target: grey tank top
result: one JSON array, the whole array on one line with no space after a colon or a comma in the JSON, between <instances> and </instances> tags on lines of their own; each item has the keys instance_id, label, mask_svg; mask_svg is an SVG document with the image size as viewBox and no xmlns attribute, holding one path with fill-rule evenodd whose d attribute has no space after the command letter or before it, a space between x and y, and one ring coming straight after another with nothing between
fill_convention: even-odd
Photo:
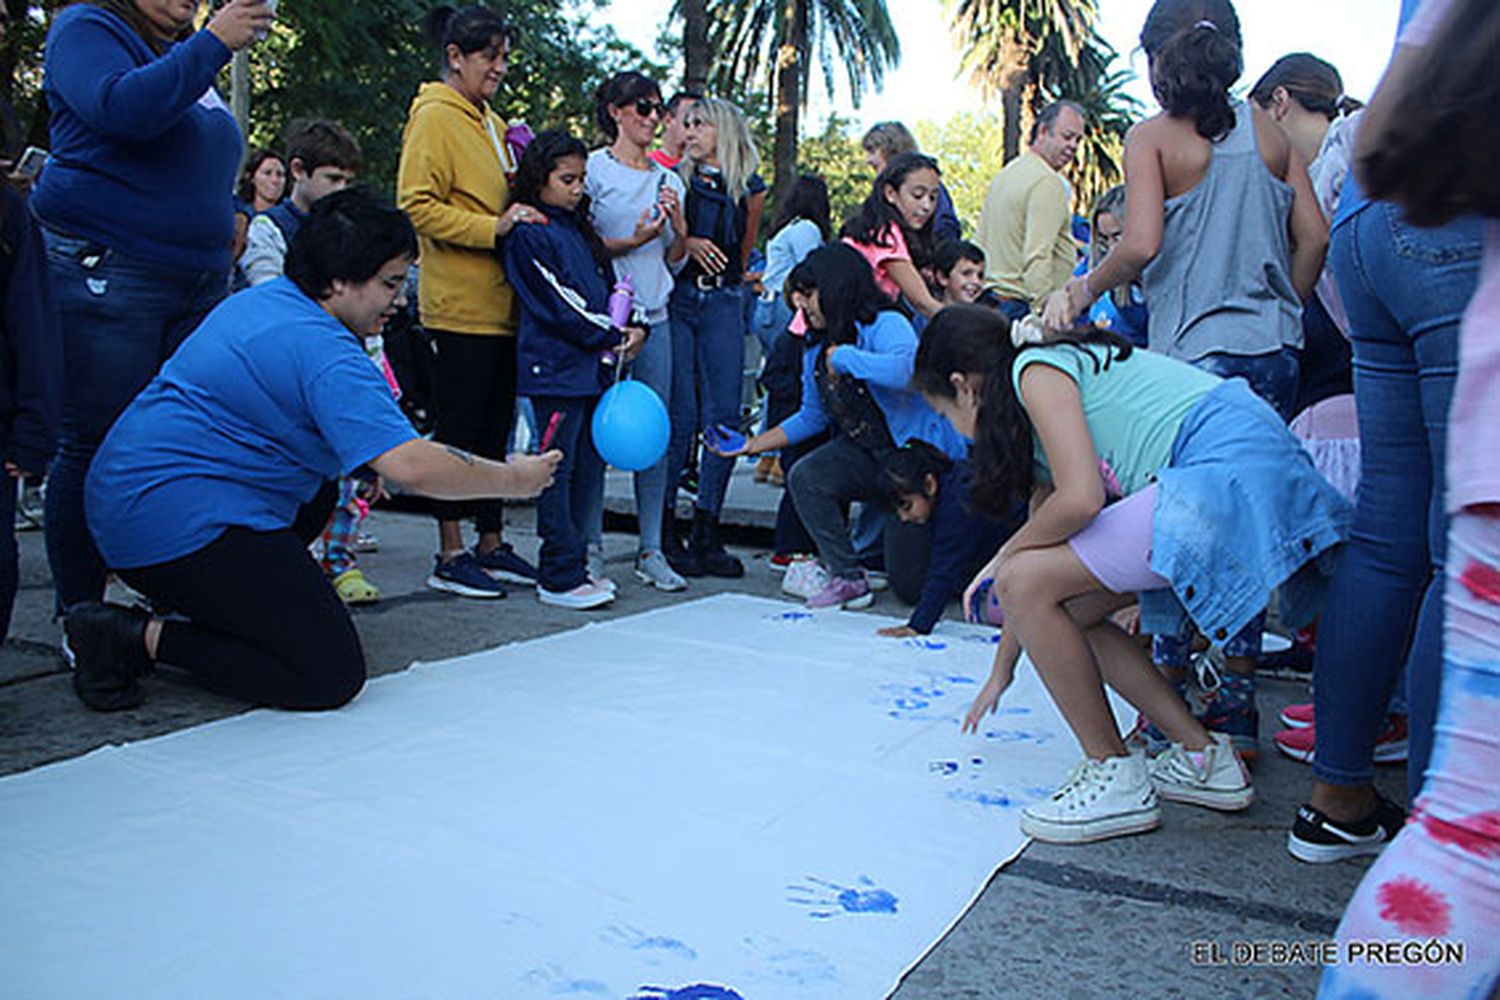
<instances>
[{"instance_id":1,"label":"grey tank top","mask_svg":"<svg viewBox=\"0 0 1500 1000\"><path fill-rule=\"evenodd\" d=\"M1210 354L1259 355L1302 346L1301 305L1291 280L1288 224L1293 198L1292 188L1269 172L1258 150L1250 108L1242 100L1234 105L1236 124L1227 136L1214 144L1209 168L1198 186L1165 202L1163 239L1158 254L1142 273L1143 287L1149 312L1149 349L1191 362Z\"/></svg>"}]
</instances>

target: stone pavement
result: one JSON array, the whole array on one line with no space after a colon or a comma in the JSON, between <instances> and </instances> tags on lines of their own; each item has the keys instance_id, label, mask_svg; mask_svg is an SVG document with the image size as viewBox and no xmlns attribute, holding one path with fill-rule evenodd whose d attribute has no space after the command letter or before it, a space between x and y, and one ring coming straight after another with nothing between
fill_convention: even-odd
<instances>
[{"instance_id":1,"label":"stone pavement","mask_svg":"<svg viewBox=\"0 0 1500 1000\"><path fill-rule=\"evenodd\" d=\"M1327 938L1366 866L1358 862L1312 867L1292 860L1283 846L1293 812L1308 790L1309 770L1268 750L1254 769L1259 800L1244 813L1228 817L1183 805L1164 804L1165 825L1153 834L1075 848L1035 844L991 880L970 910L901 984L896 1000L1020 997L1312 997L1318 971L1301 967L1203 966L1193 964L1192 942L1216 942L1226 957L1238 941L1304 941ZM380 510L367 523L381 541L381 551L363 557L362 566L385 595L381 603L354 613L374 675L402 670L414 660L436 660L571 629L587 621L627 615L723 589L777 597L781 578L767 567L765 549L736 548L747 563L747 575L739 581L697 580L683 596L660 594L632 577L633 537L611 531L606 540L608 569L621 586L619 599L606 611L580 613L541 606L525 588L498 602L465 600L425 589L436 532L426 516ZM0 649L0 775L87 753L98 746L146 738L243 711L243 705L161 679L149 682L147 703L138 709L106 716L88 712L77 702L57 652L59 631L50 616L51 594L40 532L22 533L22 584L9 640ZM764 547L770 541L765 529L780 490L751 482L747 468L740 468L731 489L725 520L740 526L735 537ZM1262 680L1263 735L1269 736L1281 706L1308 697L1305 683ZM535 554L532 510L518 506L508 516L510 537L524 554ZM627 511L628 479L615 475L610 484L610 509ZM1382 768L1378 780L1388 796L1402 793L1402 769ZM883 594L872 611L888 617L907 613L892 595Z\"/></svg>"}]
</instances>

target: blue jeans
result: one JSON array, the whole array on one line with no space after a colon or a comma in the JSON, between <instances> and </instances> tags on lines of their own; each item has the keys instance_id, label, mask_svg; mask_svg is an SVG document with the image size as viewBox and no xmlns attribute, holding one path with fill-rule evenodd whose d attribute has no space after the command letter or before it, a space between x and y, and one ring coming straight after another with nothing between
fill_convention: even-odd
<instances>
[{"instance_id":1,"label":"blue jeans","mask_svg":"<svg viewBox=\"0 0 1500 1000\"><path fill-rule=\"evenodd\" d=\"M227 291L227 274L220 270L183 270L132 258L94 242L42 228L60 314L65 367L59 446L47 477L45 536L59 613L80 602L102 598L107 571L86 525L83 486L93 455L117 417Z\"/></svg>"},{"instance_id":2,"label":"blue jeans","mask_svg":"<svg viewBox=\"0 0 1500 1000\"><path fill-rule=\"evenodd\" d=\"M1484 235L1479 220L1462 220L1434 230L1406 225L1395 206L1375 202L1337 227L1332 234L1330 261L1350 318L1363 469L1350 536L1329 590L1314 663L1317 742L1314 771L1317 780L1345 787L1371 782L1373 749L1381 720L1404 665L1410 705L1408 783L1414 800L1430 750L1441 672L1442 574L1447 524L1443 509L1446 422L1457 368L1457 341L1460 318L1477 284Z\"/></svg>"},{"instance_id":3,"label":"blue jeans","mask_svg":"<svg viewBox=\"0 0 1500 1000\"><path fill-rule=\"evenodd\" d=\"M1194 366L1223 378L1243 378L1255 393L1267 402L1289 423L1296 415L1296 405L1299 386L1299 359L1294 351L1285 348L1278 352L1256 355L1209 354L1193 362Z\"/></svg>"},{"instance_id":4,"label":"blue jeans","mask_svg":"<svg viewBox=\"0 0 1500 1000\"><path fill-rule=\"evenodd\" d=\"M668 470L668 484L676 484L692 441L704 428L722 423L738 428L744 360L745 296L743 285L703 291L687 281L677 283L669 303L672 349L672 390L669 408L673 428L668 452L674 463ZM717 517L727 490L733 461L704 451L700 459L697 510Z\"/></svg>"},{"instance_id":5,"label":"blue jeans","mask_svg":"<svg viewBox=\"0 0 1500 1000\"><path fill-rule=\"evenodd\" d=\"M592 441L591 422L597 399L533 396L532 402L538 422L544 427L549 425L554 413L564 413L552 443L562 454L551 485L537 500L537 530L541 540L538 585L550 591L565 592L587 582L587 543L594 498L602 489L604 465Z\"/></svg>"},{"instance_id":6,"label":"blue jeans","mask_svg":"<svg viewBox=\"0 0 1500 1000\"><path fill-rule=\"evenodd\" d=\"M638 550L640 554L662 550L663 515L670 489L675 497L675 479L668 480L668 470L672 463L670 446L657 463L634 474L634 488L638 520ZM673 388L673 353L672 330L668 321L651 324L646 342L632 364L630 371L634 378L655 391L672 414Z\"/></svg>"}]
</instances>

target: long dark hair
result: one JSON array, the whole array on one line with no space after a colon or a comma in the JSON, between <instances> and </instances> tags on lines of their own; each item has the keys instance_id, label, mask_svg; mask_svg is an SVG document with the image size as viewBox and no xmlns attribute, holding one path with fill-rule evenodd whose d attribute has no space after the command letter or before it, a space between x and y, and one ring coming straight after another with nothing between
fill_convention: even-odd
<instances>
[{"instance_id":1,"label":"long dark hair","mask_svg":"<svg viewBox=\"0 0 1500 1000\"><path fill-rule=\"evenodd\" d=\"M939 480L951 470L954 463L947 455L934 445L920 438L912 438L900 447L888 453L882 460L878 478L880 491L889 507L895 508L904 497L915 495L926 496L926 477L930 475Z\"/></svg>"},{"instance_id":2,"label":"long dark hair","mask_svg":"<svg viewBox=\"0 0 1500 1000\"><path fill-rule=\"evenodd\" d=\"M1230 0L1157 0L1148 14L1140 36L1140 45L1150 58L1152 85L1156 98L1169 116L1194 120L1197 133L1210 140L1222 139L1235 127L1235 117L1228 91L1243 71L1242 39L1239 20Z\"/></svg>"},{"instance_id":3,"label":"long dark hair","mask_svg":"<svg viewBox=\"0 0 1500 1000\"><path fill-rule=\"evenodd\" d=\"M655 97L659 103L661 96L659 86L644 74L634 71L625 71L615 75L595 90L595 121L603 134L611 143L619 136L618 124L610 114L610 108L623 106L645 97Z\"/></svg>"},{"instance_id":4,"label":"long dark hair","mask_svg":"<svg viewBox=\"0 0 1500 1000\"><path fill-rule=\"evenodd\" d=\"M552 129L540 132L526 148L519 161L515 180L511 188L511 204L521 203L541 209L545 208L540 195L549 177L561 159L575 156L586 160L588 150L583 142L564 130ZM574 219L597 263L607 267L611 257L591 222L588 197L586 193L574 213Z\"/></svg>"},{"instance_id":5,"label":"long dark hair","mask_svg":"<svg viewBox=\"0 0 1500 1000\"><path fill-rule=\"evenodd\" d=\"M1331 121L1343 114L1349 114L1363 106L1361 102L1344 94L1342 77L1331 63L1309 53L1301 52L1281 56L1256 82L1247 96L1263 108L1270 108L1276 88L1282 88L1305 110L1325 116Z\"/></svg>"},{"instance_id":6,"label":"long dark hair","mask_svg":"<svg viewBox=\"0 0 1500 1000\"><path fill-rule=\"evenodd\" d=\"M917 152L906 152L891 158L875 179L871 192L856 212L842 227L840 236L865 245L887 246L886 233L892 224L902 230L914 265L920 268L930 263L932 250L933 213L918 231L909 229L897 207L885 196L887 188L898 191L910 174L921 169L929 169L941 175L936 159Z\"/></svg>"},{"instance_id":7,"label":"long dark hair","mask_svg":"<svg viewBox=\"0 0 1500 1000\"><path fill-rule=\"evenodd\" d=\"M806 294L816 289L825 323L823 331L809 330L808 343L810 347L826 340L833 344L852 344L858 339L858 325L872 323L882 309L895 309L894 303L877 288L870 264L859 252L842 243L832 243L813 251L791 271L787 279L787 289Z\"/></svg>"},{"instance_id":8,"label":"long dark hair","mask_svg":"<svg viewBox=\"0 0 1500 1000\"><path fill-rule=\"evenodd\" d=\"M808 173L799 175L785 201L779 208L772 229L773 234L798 218L804 218L816 224L825 243L829 239L831 227L830 217L831 213L827 185L820 175Z\"/></svg>"},{"instance_id":9,"label":"long dark hair","mask_svg":"<svg viewBox=\"0 0 1500 1000\"><path fill-rule=\"evenodd\" d=\"M290 175L287 159L277 152L268 148L251 150L242 169L236 195L247 204L253 204L255 193L255 175L266 160L273 159L280 162L284 171L282 191L278 201L286 197L290 184Z\"/></svg>"},{"instance_id":10,"label":"long dark hair","mask_svg":"<svg viewBox=\"0 0 1500 1000\"><path fill-rule=\"evenodd\" d=\"M1355 168L1367 194L1403 205L1409 220L1418 225L1439 225L1467 214L1500 216L1500 175L1487 158L1472 152L1494 148L1500 140L1500 10L1493 0L1457 0L1440 27L1412 64L1401 91L1390 96L1376 141L1364 143ZM1459 142L1471 152L1453 152Z\"/></svg>"},{"instance_id":11,"label":"long dark hair","mask_svg":"<svg viewBox=\"0 0 1500 1000\"><path fill-rule=\"evenodd\" d=\"M952 399L958 395L950 377L955 374L983 376L974 444L970 456L974 471L969 503L976 512L991 519L1008 516L1031 495L1035 479L1033 425L1013 385L1012 367L1018 353L1041 345L1013 346L1006 318L994 309L975 305L951 305L938 313L924 331L915 358L912 385L925 396ZM1090 326L1080 327L1050 339L1047 344L1066 344L1083 351L1099 369L1129 358L1133 350L1131 343L1111 332ZM1103 361L1092 351L1083 350L1087 344L1107 347Z\"/></svg>"}]
</instances>

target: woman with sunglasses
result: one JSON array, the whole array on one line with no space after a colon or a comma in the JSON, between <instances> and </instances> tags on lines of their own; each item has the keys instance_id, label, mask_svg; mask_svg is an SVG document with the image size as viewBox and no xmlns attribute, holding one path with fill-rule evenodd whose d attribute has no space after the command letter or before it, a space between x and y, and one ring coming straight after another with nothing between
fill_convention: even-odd
<instances>
[{"instance_id":1,"label":"woman with sunglasses","mask_svg":"<svg viewBox=\"0 0 1500 1000\"><path fill-rule=\"evenodd\" d=\"M746 321L744 274L748 254L756 241L767 189L756 170L760 161L742 111L731 102L706 97L695 104L684 118L688 144L679 171L687 186L685 206L687 262L679 274L669 304L673 350L672 434L668 483L674 483L693 435L706 428L739 424ZM686 576L741 577L744 571L741 561L726 552L718 538L718 522L734 459L707 452L701 458L699 487L690 545L673 566Z\"/></svg>"},{"instance_id":2,"label":"woman with sunglasses","mask_svg":"<svg viewBox=\"0 0 1500 1000\"><path fill-rule=\"evenodd\" d=\"M596 122L611 144L596 150L588 157L585 184L593 224L613 259L614 278L629 280L633 288L636 315L648 328L647 340L630 368L634 377L655 391L670 408L672 397L673 355L667 305L674 286L671 265L681 262L686 252L685 185L679 176L648 156L662 122L663 106L658 84L639 72L629 71L615 75L596 91ZM668 502L668 469L681 464L667 453L653 466L634 474L639 533L635 574L641 581L664 591L684 590L686 583L663 555L663 528Z\"/></svg>"}]
</instances>

